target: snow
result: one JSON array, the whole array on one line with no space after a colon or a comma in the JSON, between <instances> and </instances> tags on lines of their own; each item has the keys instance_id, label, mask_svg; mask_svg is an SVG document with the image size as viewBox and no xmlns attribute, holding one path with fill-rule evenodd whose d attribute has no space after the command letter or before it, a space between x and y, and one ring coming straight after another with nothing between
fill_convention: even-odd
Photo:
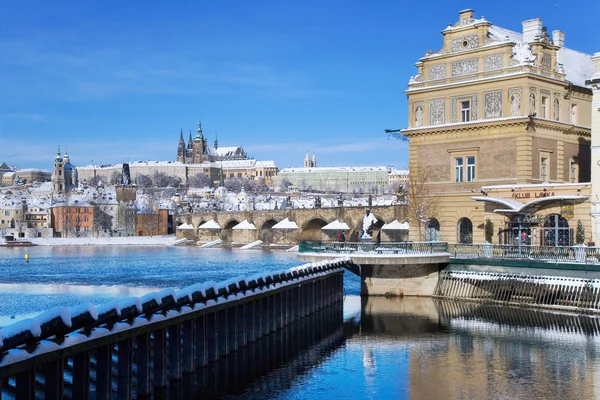
<instances>
[{"instance_id":1,"label":"snow","mask_svg":"<svg viewBox=\"0 0 600 400\"><path fill-rule=\"evenodd\" d=\"M384 230L409 230L409 226L408 222L401 223L397 220L392 221L392 222L384 224L381 229Z\"/></svg>"},{"instance_id":2,"label":"snow","mask_svg":"<svg viewBox=\"0 0 600 400\"><path fill-rule=\"evenodd\" d=\"M297 229L299 228L296 222L295 221L291 221L287 218L285 218L285 219L279 222L272 227L272 229Z\"/></svg>"},{"instance_id":3,"label":"snow","mask_svg":"<svg viewBox=\"0 0 600 400\"><path fill-rule=\"evenodd\" d=\"M98 313L96 308L93 304L88 302L89 303L84 303L76 306L70 307L68 311L72 318L73 317L78 316L87 313L89 313L94 320L98 320Z\"/></svg>"},{"instance_id":4,"label":"snow","mask_svg":"<svg viewBox=\"0 0 600 400\"><path fill-rule=\"evenodd\" d=\"M585 81L590 79L594 72L591 57L591 55L580 52L567 48L562 48L561 50L563 57L563 61L564 71L566 75L566 79L579 86L585 86Z\"/></svg>"},{"instance_id":5,"label":"snow","mask_svg":"<svg viewBox=\"0 0 600 400\"><path fill-rule=\"evenodd\" d=\"M71 322L71 317L68 308L63 306L56 306L45 312L35 317L41 326L49 322L58 317L62 320L62 321L67 327L71 327L72 323Z\"/></svg>"},{"instance_id":6,"label":"snow","mask_svg":"<svg viewBox=\"0 0 600 400\"><path fill-rule=\"evenodd\" d=\"M24 332L29 331L35 337L39 337L41 334L41 329L40 324L38 319L34 318L28 318L11 325L4 327L0 330L0 334L2 341L6 340L7 338L11 338L20 334Z\"/></svg>"},{"instance_id":7,"label":"snow","mask_svg":"<svg viewBox=\"0 0 600 400\"><path fill-rule=\"evenodd\" d=\"M159 236L140 236L118 237L97 237L61 238L31 238L30 241L36 245L43 246L60 246L83 245L121 245L144 246L166 246L175 239L175 235L163 235Z\"/></svg>"},{"instance_id":8,"label":"snow","mask_svg":"<svg viewBox=\"0 0 600 400\"><path fill-rule=\"evenodd\" d=\"M221 229L221 226L213 219L210 220L204 223L199 226L199 229Z\"/></svg>"},{"instance_id":9,"label":"snow","mask_svg":"<svg viewBox=\"0 0 600 400\"><path fill-rule=\"evenodd\" d=\"M257 229L255 225L253 223L249 222L246 220L244 220L232 228L234 230L255 230Z\"/></svg>"},{"instance_id":10,"label":"snow","mask_svg":"<svg viewBox=\"0 0 600 400\"><path fill-rule=\"evenodd\" d=\"M178 226L177 229L180 230L193 230L194 228L192 224L189 224L185 223L183 224Z\"/></svg>"},{"instance_id":11,"label":"snow","mask_svg":"<svg viewBox=\"0 0 600 400\"><path fill-rule=\"evenodd\" d=\"M348 225L344 222L342 222L338 220L334 220L334 221L326 225L322 228L320 229L325 230L348 230L350 229Z\"/></svg>"}]
</instances>

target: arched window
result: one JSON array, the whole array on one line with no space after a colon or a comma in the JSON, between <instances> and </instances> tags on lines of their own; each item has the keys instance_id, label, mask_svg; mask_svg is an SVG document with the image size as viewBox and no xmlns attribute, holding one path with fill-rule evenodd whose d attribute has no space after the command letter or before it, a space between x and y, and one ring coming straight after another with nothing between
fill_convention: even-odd
<instances>
[{"instance_id":1,"label":"arched window","mask_svg":"<svg viewBox=\"0 0 600 400\"><path fill-rule=\"evenodd\" d=\"M472 238L473 226L471 220L467 218L461 218L458 222L457 228L458 238L458 243L470 244L473 242Z\"/></svg>"},{"instance_id":2,"label":"arched window","mask_svg":"<svg viewBox=\"0 0 600 400\"><path fill-rule=\"evenodd\" d=\"M440 225L438 220L434 218L432 218L427 221L426 226L426 241L440 241Z\"/></svg>"},{"instance_id":3,"label":"arched window","mask_svg":"<svg viewBox=\"0 0 600 400\"><path fill-rule=\"evenodd\" d=\"M545 217L542 239L543 244L549 246L572 246L573 236L567 220L559 214L550 214Z\"/></svg>"}]
</instances>

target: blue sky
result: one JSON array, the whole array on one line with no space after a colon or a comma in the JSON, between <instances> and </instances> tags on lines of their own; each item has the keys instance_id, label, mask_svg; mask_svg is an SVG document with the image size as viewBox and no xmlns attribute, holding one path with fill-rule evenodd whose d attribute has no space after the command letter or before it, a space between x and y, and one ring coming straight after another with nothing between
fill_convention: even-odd
<instances>
[{"instance_id":1,"label":"blue sky","mask_svg":"<svg viewBox=\"0 0 600 400\"><path fill-rule=\"evenodd\" d=\"M419 2L387 1L198 1L4 1L0 10L0 161L25 167L51 168L57 145L67 149L75 165L145 160L174 160L180 129L195 132L199 117L211 145L216 131L221 146L242 145L252 158L275 161L280 168L301 165L306 151L315 152L319 166L364 165L407 166L408 145L386 137L384 128L404 128L407 124L406 84L416 72L415 64L428 49L436 50L442 46L441 30L458 19L458 11L470 7L496 25L520 32L522 20L541 17L549 31L560 29L566 32L565 46L589 53L600 51L596 27L592 17L600 13L600 1L525 0L485 1L439 1Z\"/></svg>"}]
</instances>

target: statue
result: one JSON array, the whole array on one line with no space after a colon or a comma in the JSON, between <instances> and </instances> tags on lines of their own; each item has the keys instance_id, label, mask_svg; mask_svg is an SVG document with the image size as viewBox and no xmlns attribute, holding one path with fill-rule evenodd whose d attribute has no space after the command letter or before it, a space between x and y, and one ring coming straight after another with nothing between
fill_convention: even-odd
<instances>
[{"instance_id":1,"label":"statue","mask_svg":"<svg viewBox=\"0 0 600 400\"><path fill-rule=\"evenodd\" d=\"M415 127L419 127L423 125L423 111L422 107L418 106L415 111Z\"/></svg>"},{"instance_id":2,"label":"statue","mask_svg":"<svg viewBox=\"0 0 600 400\"><path fill-rule=\"evenodd\" d=\"M559 114L560 108L559 101L558 99L554 99L554 107L553 114L554 120L559 120Z\"/></svg>"},{"instance_id":3,"label":"statue","mask_svg":"<svg viewBox=\"0 0 600 400\"><path fill-rule=\"evenodd\" d=\"M367 239L371 238L371 234L372 230L371 229L372 225L376 223L377 222L377 218L372 214L371 213L369 209L367 209L366 212L365 216L363 218L363 232L361 236L361 240L363 238Z\"/></svg>"},{"instance_id":4,"label":"statue","mask_svg":"<svg viewBox=\"0 0 600 400\"><path fill-rule=\"evenodd\" d=\"M529 97L529 114L531 115L535 113L535 108L536 104L535 99L535 94L533 93L531 93Z\"/></svg>"},{"instance_id":5,"label":"statue","mask_svg":"<svg viewBox=\"0 0 600 400\"><path fill-rule=\"evenodd\" d=\"M520 96L518 93L514 93L511 98L511 116L519 116L520 114Z\"/></svg>"}]
</instances>

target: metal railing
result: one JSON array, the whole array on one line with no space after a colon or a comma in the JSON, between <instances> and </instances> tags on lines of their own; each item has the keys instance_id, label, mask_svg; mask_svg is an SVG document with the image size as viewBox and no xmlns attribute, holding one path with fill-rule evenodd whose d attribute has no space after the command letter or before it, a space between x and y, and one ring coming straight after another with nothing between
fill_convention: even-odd
<instances>
[{"instance_id":1,"label":"metal railing","mask_svg":"<svg viewBox=\"0 0 600 400\"><path fill-rule=\"evenodd\" d=\"M578 246L530 246L482 244L452 244L447 246L452 259L486 259L509 260L525 260L542 261L589 264L600 264L600 248L596 247Z\"/></svg>"},{"instance_id":2,"label":"metal railing","mask_svg":"<svg viewBox=\"0 0 600 400\"><path fill-rule=\"evenodd\" d=\"M341 254L368 253L396 255L407 254L421 254L444 253L448 252L448 244L445 242L387 242L377 243L327 241L304 241L299 243L299 253L318 253Z\"/></svg>"}]
</instances>

